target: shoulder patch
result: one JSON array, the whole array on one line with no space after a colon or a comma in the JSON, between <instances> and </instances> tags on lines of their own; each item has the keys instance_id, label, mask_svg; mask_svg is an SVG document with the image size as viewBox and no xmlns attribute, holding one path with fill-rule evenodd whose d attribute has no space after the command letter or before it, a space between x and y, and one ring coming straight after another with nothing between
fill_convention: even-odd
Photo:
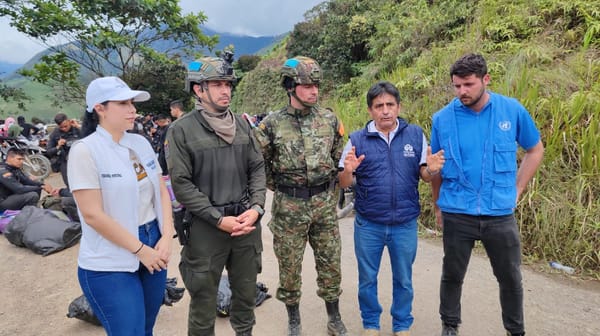
<instances>
[{"instance_id":1,"label":"shoulder patch","mask_svg":"<svg viewBox=\"0 0 600 336\"><path fill-rule=\"evenodd\" d=\"M343 137L345 135L345 131L343 123L339 118L338 120L338 132L341 137Z\"/></svg>"},{"instance_id":2,"label":"shoulder patch","mask_svg":"<svg viewBox=\"0 0 600 336\"><path fill-rule=\"evenodd\" d=\"M265 124L262 122L258 125L259 128L264 131L266 128Z\"/></svg>"},{"instance_id":3,"label":"shoulder patch","mask_svg":"<svg viewBox=\"0 0 600 336\"><path fill-rule=\"evenodd\" d=\"M168 139L165 139L164 144L163 142L164 153L165 157L169 157L169 144Z\"/></svg>"},{"instance_id":4,"label":"shoulder patch","mask_svg":"<svg viewBox=\"0 0 600 336\"><path fill-rule=\"evenodd\" d=\"M8 178L12 176L12 173L10 171L6 171L6 172L2 174L3 179L4 178Z\"/></svg>"}]
</instances>

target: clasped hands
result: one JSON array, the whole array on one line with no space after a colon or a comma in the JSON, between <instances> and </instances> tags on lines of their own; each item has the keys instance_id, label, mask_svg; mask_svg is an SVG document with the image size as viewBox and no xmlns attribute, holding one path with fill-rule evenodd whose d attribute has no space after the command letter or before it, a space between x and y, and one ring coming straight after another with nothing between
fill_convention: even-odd
<instances>
[{"instance_id":1,"label":"clasped hands","mask_svg":"<svg viewBox=\"0 0 600 336\"><path fill-rule=\"evenodd\" d=\"M253 209L249 209L244 212L238 216L224 216L218 226L220 230L227 232L231 234L231 236L240 236L245 235L251 232L257 228L254 225L258 219L259 215L257 211Z\"/></svg>"}]
</instances>

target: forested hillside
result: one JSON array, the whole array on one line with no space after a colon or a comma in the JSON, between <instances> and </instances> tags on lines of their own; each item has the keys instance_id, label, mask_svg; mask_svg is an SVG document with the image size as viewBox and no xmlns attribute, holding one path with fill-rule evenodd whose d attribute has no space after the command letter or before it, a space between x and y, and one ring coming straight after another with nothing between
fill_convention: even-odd
<instances>
[{"instance_id":1,"label":"forested hillside","mask_svg":"<svg viewBox=\"0 0 600 336\"><path fill-rule=\"evenodd\" d=\"M296 25L290 36L265 57L255 70L247 74L236 89L233 110L255 114L277 109L286 103L285 93L278 83L278 69L286 58L300 54L318 59L324 69L326 80L321 88L323 96L321 105L333 108L343 120L348 132L362 127L368 118L364 96L369 86L379 79L389 80L399 87L402 98L402 117L421 126L429 133L432 115L454 97L450 86L449 67L459 57L468 52L482 53L487 60L492 80L490 90L517 98L526 106L541 130L546 152L544 162L518 206L517 214L521 227L524 253L536 261L558 260L575 267L584 274L600 278L600 171L599 163L600 129L600 0L555 1L551 0L487 0L473 1L451 0L406 0L402 1L380 0L357 1L347 0L331 0L306 13L306 20ZM420 221L423 226L434 227L429 186L421 185L423 212Z\"/></svg>"},{"instance_id":2,"label":"forested hillside","mask_svg":"<svg viewBox=\"0 0 600 336\"><path fill-rule=\"evenodd\" d=\"M50 86L41 84L28 77L21 76L16 70L32 69L37 64L41 62L42 58L53 53L52 49L46 49L33 57L23 65L10 67L6 64L5 71L10 73L4 73L0 66L0 83L10 87L22 89L30 99L22 102L24 108L19 108L19 102L11 100L7 101L0 99L0 120L9 116L24 115L28 121L33 117L37 117L47 122L51 121L56 113L63 112L72 117L80 117L83 112L83 97L78 97L74 103L63 99L55 99L59 92ZM212 37L218 37L218 41L211 52L206 48L197 47L199 52L209 55L233 45L236 56L258 54L265 48L282 38L281 36L270 36L256 37L236 35L227 33L219 33L207 28L202 28L203 33ZM151 46L160 53L164 53L174 46L175 42L170 40L157 42ZM84 68L80 68L79 78L85 83L95 76ZM168 113L168 107L166 103L161 105L161 110L147 110L141 112L158 113ZM111 70L109 63L106 59L102 64L106 69L107 74L111 74L117 70ZM168 96L171 92L160 91L162 92L152 92L154 98L162 96ZM176 84L176 92L183 91L183 82ZM65 44L65 48L76 45L72 42ZM169 97L162 100L169 101L179 97ZM185 76L184 67L182 67L181 77ZM190 59L182 59L183 64L187 63Z\"/></svg>"}]
</instances>

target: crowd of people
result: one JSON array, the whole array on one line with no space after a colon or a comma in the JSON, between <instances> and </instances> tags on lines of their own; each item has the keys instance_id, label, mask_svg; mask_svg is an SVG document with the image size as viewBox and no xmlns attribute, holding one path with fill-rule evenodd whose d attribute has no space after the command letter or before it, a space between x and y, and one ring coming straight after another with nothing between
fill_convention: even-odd
<instances>
[{"instance_id":1,"label":"crowd of people","mask_svg":"<svg viewBox=\"0 0 600 336\"><path fill-rule=\"evenodd\" d=\"M49 197L59 198L60 207L72 220L79 221L76 205L68 186L66 175L66 165L69 147L71 143L79 138L79 124L77 120L68 118L64 113L58 113L54 119L57 126L48 136L46 132L46 125L37 118L32 118L32 123L26 123L24 116L18 116L16 123L13 117L7 117L0 129L0 137L7 138L17 141L24 142L37 140L36 144L43 140L47 141L45 154L52 162L52 167L55 171L60 172L67 187L56 187L47 182L28 175L23 169L24 163L28 154L24 147L13 147L11 142L3 142L1 146L8 146L2 149L5 153L4 162L0 163L0 212L7 210L21 210L26 206L40 206L44 204L42 190Z\"/></svg>"},{"instance_id":2,"label":"crowd of people","mask_svg":"<svg viewBox=\"0 0 600 336\"><path fill-rule=\"evenodd\" d=\"M57 127L50 136L46 154L53 157L67 187L62 193L75 199L83 231L78 258L78 278L85 295L108 335L151 335L164 290L175 228L170 197L164 177L170 178L175 198L184 206L189 227L176 233L185 235L179 268L189 296L188 335L215 335L217 289L222 273L226 269L232 290L230 322L237 336L252 335L257 275L262 271L262 223L267 188L274 192L269 228L273 235L273 249L278 261L279 277L276 298L283 303L288 315L287 336L301 335L302 262L307 243L312 247L317 273L317 295L325 302L327 335L350 335L340 314L341 282L341 240L336 213L336 186L355 190L354 249L358 267L358 301L364 336L379 336L382 308L378 299L378 276L384 248L388 250L392 273L392 331L395 336L410 336L413 300L412 269L417 253L417 220L420 214L419 180L431 184L436 219L443 232L443 257L439 310L442 336L460 335L462 285L475 241L482 241L498 282L503 325L509 335L525 335L520 238L513 209L542 161L544 150L537 127L527 110L516 100L487 90L490 79L484 57L469 53L452 64L449 75L456 98L434 114L429 146L424 129L401 118L401 92L387 80L374 83L366 94L366 108L371 121L346 137L344 126L333 110L319 106L319 87L323 72L317 61L300 55L286 60L281 69L281 85L289 103L276 112L254 116L236 114L230 108L232 89L237 79L229 58L204 57L189 63L185 87L194 97L194 110L185 114L183 101L172 101L169 115L137 115L134 103L151 99L149 92L132 90L118 77L95 78L87 87L85 116L81 127L61 113L55 116ZM20 171L23 153L12 150L0 168L0 209L11 209L38 202L41 190L55 194L57 190L46 183L31 180ZM32 136L39 129L18 117L17 130ZM518 146L526 151L518 165ZM2 131L11 132L8 118Z\"/></svg>"}]
</instances>

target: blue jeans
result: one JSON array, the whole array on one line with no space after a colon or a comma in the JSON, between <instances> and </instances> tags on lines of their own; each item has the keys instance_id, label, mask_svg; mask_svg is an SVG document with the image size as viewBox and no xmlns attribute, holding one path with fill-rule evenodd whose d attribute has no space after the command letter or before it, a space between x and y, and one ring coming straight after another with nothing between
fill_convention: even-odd
<instances>
[{"instance_id":1,"label":"blue jeans","mask_svg":"<svg viewBox=\"0 0 600 336\"><path fill-rule=\"evenodd\" d=\"M94 271L78 268L78 274L79 282L84 294L96 316L102 324L108 336L138 336L142 335L151 336L154 324L164 297L166 282L167 270L151 273L140 263L139 269L135 272L124 272ZM155 246L161 236L156 219L139 227L139 240L149 246Z\"/></svg>"},{"instance_id":2,"label":"blue jeans","mask_svg":"<svg viewBox=\"0 0 600 336\"><path fill-rule=\"evenodd\" d=\"M414 319L411 313L413 297L412 276L412 265L416 257L417 243L417 219L398 225L384 225L375 223L356 215L355 220L354 242L359 274L358 300L364 329L380 329L380 317L382 308L378 300L378 283L377 279L384 247L387 246L390 258L393 281L393 298L390 310L392 317L392 327L394 332L409 330Z\"/></svg>"}]
</instances>

